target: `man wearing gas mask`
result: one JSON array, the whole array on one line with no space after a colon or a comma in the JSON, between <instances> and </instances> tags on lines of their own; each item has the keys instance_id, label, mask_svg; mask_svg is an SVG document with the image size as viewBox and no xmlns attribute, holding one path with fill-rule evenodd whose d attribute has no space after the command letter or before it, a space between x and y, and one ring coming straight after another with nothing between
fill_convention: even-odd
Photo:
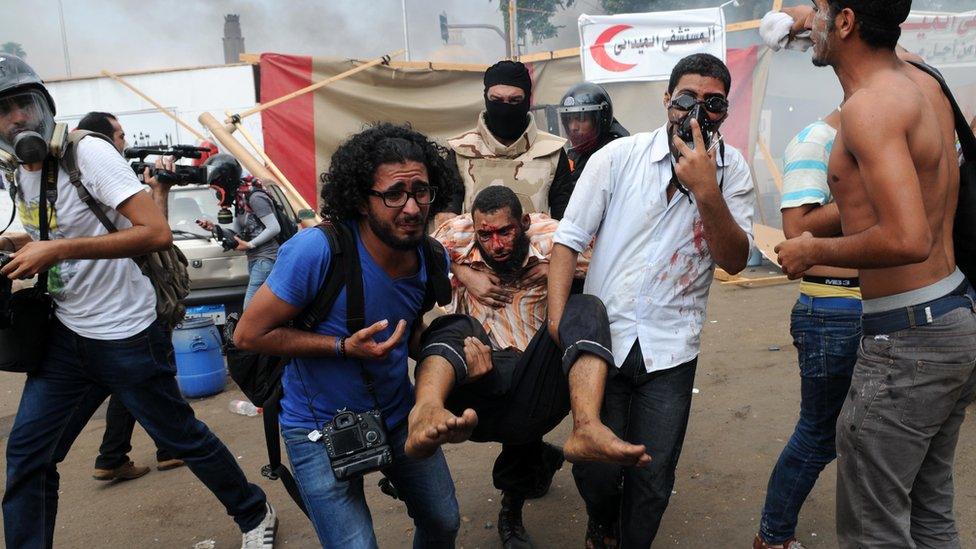
<instances>
[{"instance_id":1,"label":"man wearing gas mask","mask_svg":"<svg viewBox=\"0 0 976 549\"><path fill-rule=\"evenodd\" d=\"M46 353L26 381L6 449L6 485L3 497L4 536L7 547L53 547L59 480L57 467L89 419L109 394L115 394L158 443L180 458L207 485L244 532L243 548L272 547L277 519L262 490L248 482L234 457L180 396L168 326L156 313L156 294L150 282L131 258L170 247L173 239L166 220L112 143L90 136L78 142L77 155L80 183L118 230L110 234L81 197L57 158L65 127L54 124L55 103L33 70L17 57L2 55L0 61L0 160L16 173L13 195L27 234L0 241L16 251L0 272L10 279L37 277L56 305L44 341ZM50 240L39 238L49 229Z\"/></svg>"},{"instance_id":2,"label":"man wearing gas mask","mask_svg":"<svg viewBox=\"0 0 976 549\"><path fill-rule=\"evenodd\" d=\"M630 443L644 446L652 461L645 467L599 463L576 463L573 473L588 510L587 546L650 547L669 501L688 420L707 298L715 265L735 274L745 267L752 241L751 231L755 197L749 168L740 152L722 144L719 129L728 114L729 71L722 61L708 54L696 54L680 60L672 71L664 102L669 122L655 131L613 140L589 159L554 238L549 277L549 331L557 338L560 319L567 301L578 255L596 238L583 293L597 296L607 305L615 364L609 368L600 418L609 429L571 437L564 448L568 460L585 461L588 446L615 434Z\"/></svg>"},{"instance_id":3,"label":"man wearing gas mask","mask_svg":"<svg viewBox=\"0 0 976 549\"><path fill-rule=\"evenodd\" d=\"M268 277L274 265L279 245L277 237L282 230L275 214L275 207L270 196L255 178L245 183L242 179L242 168L234 157L226 153L219 153L207 159L204 165L209 166L208 183L216 190L221 208L218 218L224 217L224 222L230 221L225 216L230 216L230 206L234 208L232 231L224 229L237 245L231 249L247 252L249 280L243 303L245 310L255 293ZM196 223L206 230L214 231L215 224L211 220L198 219Z\"/></svg>"},{"instance_id":4,"label":"man wearing gas mask","mask_svg":"<svg viewBox=\"0 0 976 549\"><path fill-rule=\"evenodd\" d=\"M570 147L567 154L572 174L571 179L574 186L590 157L597 151L612 140L631 134L614 118L611 98L605 89L600 85L588 82L583 82L572 87L565 93L557 109L564 130L570 142Z\"/></svg>"},{"instance_id":5,"label":"man wearing gas mask","mask_svg":"<svg viewBox=\"0 0 976 549\"><path fill-rule=\"evenodd\" d=\"M463 184L463 190L454 196L445 213L435 216L435 225L439 226L455 215L469 213L475 196L489 185L503 185L515 191L526 213L545 213L558 220L562 216L573 190L573 184L567 156L563 148L566 140L538 129L533 115L530 111L532 84L527 68L520 62L504 60L488 68L484 75L484 96L486 109L479 114L476 127L447 141ZM511 296L494 277L462 265L452 265L452 272L460 284L467 288L471 296L487 305L499 308L511 302ZM545 283L549 265L540 264L523 283L536 285Z\"/></svg>"}]
</instances>

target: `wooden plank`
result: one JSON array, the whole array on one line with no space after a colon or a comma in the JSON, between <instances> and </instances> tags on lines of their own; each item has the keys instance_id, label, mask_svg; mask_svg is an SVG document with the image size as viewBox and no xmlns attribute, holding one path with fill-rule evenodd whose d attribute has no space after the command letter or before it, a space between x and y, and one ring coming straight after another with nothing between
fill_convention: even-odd
<instances>
[{"instance_id":1,"label":"wooden plank","mask_svg":"<svg viewBox=\"0 0 976 549\"><path fill-rule=\"evenodd\" d=\"M714 279L724 282L735 281L743 279L744 277L737 275L732 275L727 272L723 269L719 267L716 267L714 275Z\"/></svg>"},{"instance_id":2,"label":"wooden plank","mask_svg":"<svg viewBox=\"0 0 976 549\"><path fill-rule=\"evenodd\" d=\"M430 65L431 69L443 71L455 71L478 72L484 72L490 65L483 64L463 63L455 63L431 62Z\"/></svg>"},{"instance_id":3,"label":"wooden plank","mask_svg":"<svg viewBox=\"0 0 976 549\"><path fill-rule=\"evenodd\" d=\"M239 56L239 61L243 63L254 64L260 64L260 54L242 53Z\"/></svg>"},{"instance_id":4,"label":"wooden plank","mask_svg":"<svg viewBox=\"0 0 976 549\"><path fill-rule=\"evenodd\" d=\"M787 239L782 230L758 223L753 225L753 232L755 245L766 258L778 266L777 255L774 251L775 246Z\"/></svg>"},{"instance_id":5,"label":"wooden plank","mask_svg":"<svg viewBox=\"0 0 976 549\"><path fill-rule=\"evenodd\" d=\"M160 112L173 120L178 124L183 127L201 141L207 140L201 132L194 128L164 107L154 99L143 92L139 89L117 75L104 69L101 74L114 80L128 89L155 107Z\"/></svg>"},{"instance_id":6,"label":"wooden plank","mask_svg":"<svg viewBox=\"0 0 976 549\"><path fill-rule=\"evenodd\" d=\"M757 144L763 157L764 161L774 180L774 183L780 193L782 193L783 183L783 176L778 167L767 145L763 139L760 136L757 140Z\"/></svg>"},{"instance_id":7,"label":"wooden plank","mask_svg":"<svg viewBox=\"0 0 976 549\"><path fill-rule=\"evenodd\" d=\"M783 4L783 0L774 0L773 3L772 11L781 11L782 9Z\"/></svg>"},{"instance_id":8,"label":"wooden plank","mask_svg":"<svg viewBox=\"0 0 976 549\"><path fill-rule=\"evenodd\" d=\"M268 102L259 105L245 111L236 116L240 119L247 117L309 92L316 90L380 64L385 64L389 63L391 58L402 54L405 50L401 49L384 56L370 61L339 74L310 85ZM229 118L224 123L231 123L234 121Z\"/></svg>"},{"instance_id":9,"label":"wooden plank","mask_svg":"<svg viewBox=\"0 0 976 549\"><path fill-rule=\"evenodd\" d=\"M780 275L778 276L773 276L750 279L751 278L744 278L737 280L722 282L722 285L734 285L746 288L752 288L765 287L791 283L797 280L791 280L785 275Z\"/></svg>"},{"instance_id":10,"label":"wooden plank","mask_svg":"<svg viewBox=\"0 0 976 549\"><path fill-rule=\"evenodd\" d=\"M726 28L726 32L735 32L755 29L759 28L761 20L755 19L756 20L744 21L735 23L727 24Z\"/></svg>"}]
</instances>

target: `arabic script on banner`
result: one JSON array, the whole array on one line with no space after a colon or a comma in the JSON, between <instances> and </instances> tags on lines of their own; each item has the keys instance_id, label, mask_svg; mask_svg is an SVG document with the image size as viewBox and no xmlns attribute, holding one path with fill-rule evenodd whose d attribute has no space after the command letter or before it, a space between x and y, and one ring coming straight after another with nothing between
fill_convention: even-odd
<instances>
[{"instance_id":1,"label":"arabic script on banner","mask_svg":"<svg viewBox=\"0 0 976 549\"><path fill-rule=\"evenodd\" d=\"M579 19L582 67L585 79L592 82L647 81L668 79L675 64L682 58L695 53L709 53L725 61L725 25L723 11L718 8L605 16L581 15Z\"/></svg>"},{"instance_id":2,"label":"arabic script on banner","mask_svg":"<svg viewBox=\"0 0 976 549\"><path fill-rule=\"evenodd\" d=\"M902 35L899 43L908 50L921 56L929 63L938 67L944 67L976 65L976 11L961 14L926 12L912 12L907 21L902 24Z\"/></svg>"}]
</instances>

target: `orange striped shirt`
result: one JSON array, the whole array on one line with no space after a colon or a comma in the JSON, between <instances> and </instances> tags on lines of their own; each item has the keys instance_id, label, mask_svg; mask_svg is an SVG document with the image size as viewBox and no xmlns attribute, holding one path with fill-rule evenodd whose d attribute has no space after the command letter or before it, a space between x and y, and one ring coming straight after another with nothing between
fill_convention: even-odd
<instances>
[{"instance_id":1,"label":"orange striped shirt","mask_svg":"<svg viewBox=\"0 0 976 549\"><path fill-rule=\"evenodd\" d=\"M489 335L493 348L498 349L514 348L525 350L532 338L544 324L547 316L547 285L543 284L529 288L519 288L520 277L513 282L502 285L512 291L513 302L502 308L496 309L483 304L468 294L465 288L454 278L452 304L448 307L451 312L469 315L479 321ZM479 248L475 245L475 232L471 214L465 214L451 219L440 226L433 236L443 244L449 253L452 263L469 266L479 271L492 272L491 268L483 261ZM521 272L526 273L538 263L549 263L554 237L559 222L544 214L532 212L530 226L527 232L530 248ZM592 251L592 245L579 255L575 277L584 279Z\"/></svg>"}]
</instances>

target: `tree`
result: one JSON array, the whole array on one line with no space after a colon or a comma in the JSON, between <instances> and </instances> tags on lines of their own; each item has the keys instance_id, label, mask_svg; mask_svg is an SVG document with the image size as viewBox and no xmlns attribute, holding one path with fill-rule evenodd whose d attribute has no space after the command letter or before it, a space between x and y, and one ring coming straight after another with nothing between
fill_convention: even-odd
<instances>
[{"instance_id":1,"label":"tree","mask_svg":"<svg viewBox=\"0 0 976 549\"><path fill-rule=\"evenodd\" d=\"M26 58L26 53L23 49L22 44L15 42L6 42L0 46L0 53L4 53L16 56L22 59Z\"/></svg>"},{"instance_id":2,"label":"tree","mask_svg":"<svg viewBox=\"0 0 976 549\"><path fill-rule=\"evenodd\" d=\"M558 9L564 9L572 6L575 0L516 0L517 15L516 20L518 37L525 40L527 30L532 32L532 44L537 44L548 38L552 38L558 35L559 29L564 27L552 24L550 20ZM503 15L506 32L509 27L509 0L499 0L499 8Z\"/></svg>"}]
</instances>

